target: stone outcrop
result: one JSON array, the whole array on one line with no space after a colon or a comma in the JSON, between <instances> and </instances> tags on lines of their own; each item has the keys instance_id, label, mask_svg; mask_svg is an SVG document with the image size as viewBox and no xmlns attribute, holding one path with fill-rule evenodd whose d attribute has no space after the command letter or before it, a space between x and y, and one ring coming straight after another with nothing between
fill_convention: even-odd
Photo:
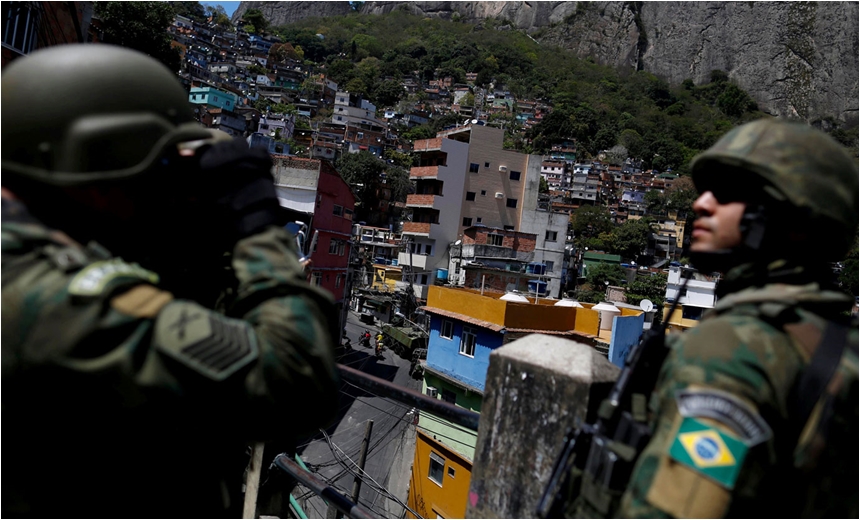
<instances>
[{"instance_id":1,"label":"stone outcrop","mask_svg":"<svg viewBox=\"0 0 860 520\"><path fill-rule=\"evenodd\" d=\"M415 14L476 23L488 18L508 20L512 27L529 32L541 43L569 49L581 57L625 70L646 70L676 85L689 77L697 84L707 83L713 69L723 70L758 102L759 108L774 115L798 117L811 122L829 116L839 121L858 123L858 2L473 2L439 1L435 2L364 2L359 10L363 14L384 14L402 6ZM313 16L334 16L348 13L351 9L348 2L242 2L233 19L250 7L260 9L275 26Z\"/></svg>"}]
</instances>

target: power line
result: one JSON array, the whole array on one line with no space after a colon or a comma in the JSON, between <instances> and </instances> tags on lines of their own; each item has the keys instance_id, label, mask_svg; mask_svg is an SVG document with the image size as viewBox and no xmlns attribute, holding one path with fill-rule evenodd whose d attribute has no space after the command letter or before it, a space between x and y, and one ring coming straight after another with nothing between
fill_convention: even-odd
<instances>
[{"instance_id":1,"label":"power line","mask_svg":"<svg viewBox=\"0 0 860 520\"><path fill-rule=\"evenodd\" d=\"M422 518L419 514L410 508L394 495L386 488L379 484L372 476L359 466L329 438L326 433L326 439L334 455L337 456L335 450L339 451L358 469L360 473L364 475L371 480L374 484L367 484L376 489L379 493L396 502L409 511L418 518ZM355 473L352 469L345 466L352 473L366 483L366 480L360 475Z\"/></svg>"}]
</instances>

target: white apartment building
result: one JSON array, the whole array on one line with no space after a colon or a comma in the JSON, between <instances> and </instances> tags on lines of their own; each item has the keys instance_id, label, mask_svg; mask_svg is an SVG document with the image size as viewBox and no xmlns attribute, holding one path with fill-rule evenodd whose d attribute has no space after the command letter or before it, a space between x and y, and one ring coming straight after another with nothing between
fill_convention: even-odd
<instances>
[{"instance_id":1,"label":"white apartment building","mask_svg":"<svg viewBox=\"0 0 860 520\"><path fill-rule=\"evenodd\" d=\"M664 320L668 313L673 303L677 298L678 306L673 314L667 318L671 329L686 329L696 326L704 313L715 306L716 300L715 290L718 283L718 279L701 274L693 269L672 264L669 269L664 306ZM690 279L685 289L681 291L683 283L682 273L690 273Z\"/></svg>"}]
</instances>

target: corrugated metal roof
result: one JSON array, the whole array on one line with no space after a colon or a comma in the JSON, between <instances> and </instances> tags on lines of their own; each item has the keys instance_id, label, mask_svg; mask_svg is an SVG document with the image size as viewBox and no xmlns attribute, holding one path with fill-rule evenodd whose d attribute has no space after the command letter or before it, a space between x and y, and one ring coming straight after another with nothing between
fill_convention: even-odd
<instances>
[{"instance_id":1,"label":"corrugated metal roof","mask_svg":"<svg viewBox=\"0 0 860 520\"><path fill-rule=\"evenodd\" d=\"M429 313L457 319L462 321L498 332L505 330L504 326L494 323L478 319L465 315L433 307L423 306L418 309Z\"/></svg>"}]
</instances>

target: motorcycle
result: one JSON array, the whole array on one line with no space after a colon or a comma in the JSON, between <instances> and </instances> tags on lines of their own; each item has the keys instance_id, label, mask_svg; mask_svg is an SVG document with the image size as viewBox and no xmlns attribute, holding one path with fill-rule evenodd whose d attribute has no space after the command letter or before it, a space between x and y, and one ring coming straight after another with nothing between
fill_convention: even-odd
<instances>
[{"instance_id":1,"label":"motorcycle","mask_svg":"<svg viewBox=\"0 0 860 520\"><path fill-rule=\"evenodd\" d=\"M378 341L375 348L375 354L377 358L381 358L383 357L382 353L384 349L384 344L382 341Z\"/></svg>"},{"instance_id":2,"label":"motorcycle","mask_svg":"<svg viewBox=\"0 0 860 520\"><path fill-rule=\"evenodd\" d=\"M359 340L359 344L364 347L369 348L370 346L371 334L366 328L365 331L360 335Z\"/></svg>"}]
</instances>

